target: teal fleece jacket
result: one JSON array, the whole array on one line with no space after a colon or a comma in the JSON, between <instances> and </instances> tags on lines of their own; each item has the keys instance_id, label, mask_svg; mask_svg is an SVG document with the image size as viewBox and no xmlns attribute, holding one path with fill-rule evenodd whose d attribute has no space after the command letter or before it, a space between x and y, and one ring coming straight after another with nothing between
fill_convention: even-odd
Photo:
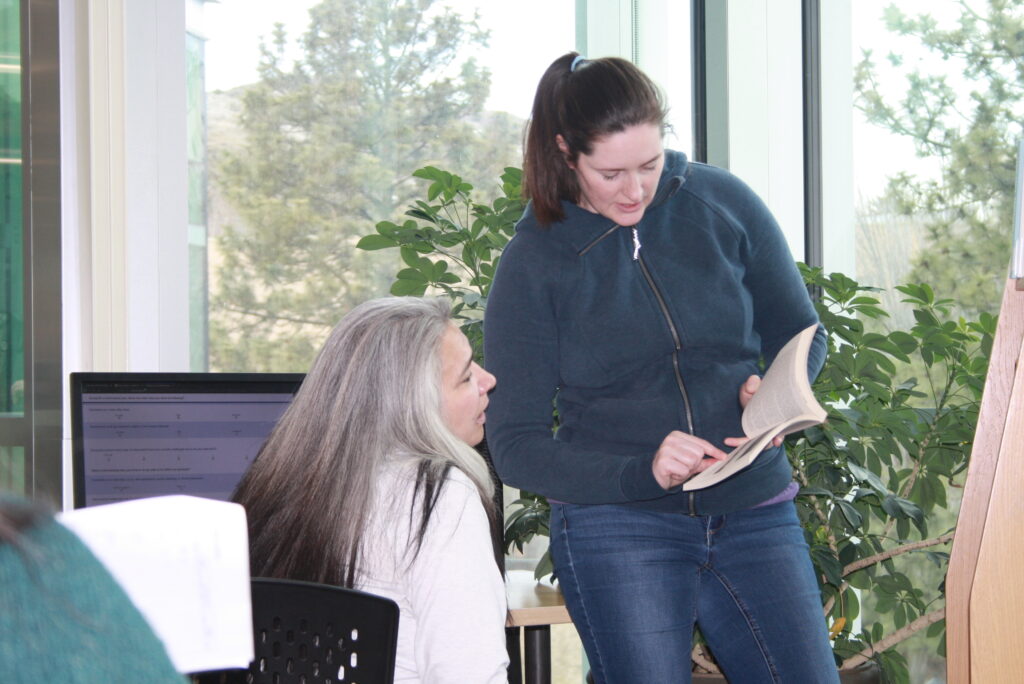
<instances>
[{"instance_id":1,"label":"teal fleece jacket","mask_svg":"<svg viewBox=\"0 0 1024 684\"><path fill-rule=\"evenodd\" d=\"M162 644L141 614L104 566L73 533L51 518L46 516L39 524L24 531L16 544L0 542L0 680L6 684L142 684L188 684L186 678L176 672Z\"/></svg>"},{"instance_id":2,"label":"teal fleece jacket","mask_svg":"<svg viewBox=\"0 0 1024 684\"><path fill-rule=\"evenodd\" d=\"M781 448L768 449L748 468L718 485L693 492L662 489L653 476L652 459L662 440L674 429L695 434L728 451L723 438L743 435L738 390L747 377L760 372L791 337L818 320L787 243L765 204L741 181L723 169L688 161L682 153L669 151L655 197L638 225L627 228L569 202L563 202L566 219L545 228L539 225L529 204L501 258L488 299L484 324L485 364L498 377L487 414L487 442L498 474L505 483L563 502L584 504L617 503L647 509L705 515L745 509L771 498L792 482L792 471ZM820 325L809 358L809 377L815 378L824 363L826 342ZM552 436L552 398L557 408L558 428Z\"/></svg>"}]
</instances>

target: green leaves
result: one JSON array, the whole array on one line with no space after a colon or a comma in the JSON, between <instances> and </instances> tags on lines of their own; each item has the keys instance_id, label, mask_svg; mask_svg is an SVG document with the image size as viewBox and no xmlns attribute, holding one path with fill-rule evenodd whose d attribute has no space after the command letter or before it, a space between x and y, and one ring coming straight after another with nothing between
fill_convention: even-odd
<instances>
[{"instance_id":1,"label":"green leaves","mask_svg":"<svg viewBox=\"0 0 1024 684\"><path fill-rule=\"evenodd\" d=\"M467 195L473 189L472 185L462 181L460 177L432 166L428 166L413 172L412 176L431 181L427 194L428 200L432 201L442 195L444 202L450 202L460 195Z\"/></svg>"},{"instance_id":2,"label":"green leaves","mask_svg":"<svg viewBox=\"0 0 1024 684\"><path fill-rule=\"evenodd\" d=\"M521 497L512 503L513 511L507 517L505 521L504 546L507 553L515 549L522 553L525 545L538 535L549 537L550 504L544 497L521 490ZM540 579L554 572L549 548L543 555L534 570L535 578Z\"/></svg>"},{"instance_id":3,"label":"green leaves","mask_svg":"<svg viewBox=\"0 0 1024 684\"><path fill-rule=\"evenodd\" d=\"M398 243L393 239L380 234L376 235L363 236L357 243L357 248L372 251L397 246Z\"/></svg>"},{"instance_id":4,"label":"green leaves","mask_svg":"<svg viewBox=\"0 0 1024 684\"><path fill-rule=\"evenodd\" d=\"M876 289L862 286L848 276L799 265L806 283L820 295L815 307L830 336L826 364L813 386L816 396L829 413L827 423L785 443L802 487L796 502L825 600L832 601L830 615L850 618L849 589L841 590L844 584L861 589L862 619L875 621L859 637L843 632L834 642L835 653L846 658L941 605L945 598L938 586L948 562L948 547L929 536L929 529L948 530L954 526L959 497L949 495L964 483L997 317L986 313L971 322L951 316L952 302L938 298L928 284L907 284L897 288L913 309L912 323L908 329L885 330L890 317L875 298ZM906 675L904 657L891 649L877 657L896 681ZM941 628L930 628L933 639L941 637Z\"/></svg>"},{"instance_id":5,"label":"green leaves","mask_svg":"<svg viewBox=\"0 0 1024 684\"><path fill-rule=\"evenodd\" d=\"M365 250L399 249L404 266L395 276L389 292L398 296L447 295L453 302L453 311L473 345L477 360L482 360L482 338L479 324L485 310L487 298L502 250L514 233L514 226L521 216L524 206L521 194L522 171L507 167L501 177L502 194L489 204L478 202L473 195L474 187L457 175L433 166L428 166L414 171L413 176L427 182L425 199L415 199L405 213L410 218L400 225L389 221L380 221L376 226L376 233L364 236L357 242L357 248Z\"/></svg>"}]
</instances>

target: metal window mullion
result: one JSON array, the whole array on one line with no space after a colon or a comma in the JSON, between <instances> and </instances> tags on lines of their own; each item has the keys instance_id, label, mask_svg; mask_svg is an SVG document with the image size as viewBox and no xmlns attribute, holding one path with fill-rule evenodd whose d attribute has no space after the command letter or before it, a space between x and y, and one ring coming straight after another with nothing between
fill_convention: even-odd
<instances>
[{"instance_id":1,"label":"metal window mullion","mask_svg":"<svg viewBox=\"0 0 1024 684\"><path fill-rule=\"evenodd\" d=\"M691 0L691 45L693 148L693 157L696 161L707 162L708 156L707 103L706 28L706 0Z\"/></svg>"},{"instance_id":2,"label":"metal window mullion","mask_svg":"<svg viewBox=\"0 0 1024 684\"><path fill-rule=\"evenodd\" d=\"M804 261L810 266L820 268L823 264L823 202L821 84L821 61L820 0L802 0L803 125L804 189Z\"/></svg>"},{"instance_id":3,"label":"metal window mullion","mask_svg":"<svg viewBox=\"0 0 1024 684\"><path fill-rule=\"evenodd\" d=\"M59 505L62 493L62 407L63 390L61 330L61 259L60 142L59 15L58 3L48 0L21 0L22 22L22 73L23 189L25 313L25 414L31 436L23 445L29 465L28 493L35 498L48 498Z\"/></svg>"}]
</instances>

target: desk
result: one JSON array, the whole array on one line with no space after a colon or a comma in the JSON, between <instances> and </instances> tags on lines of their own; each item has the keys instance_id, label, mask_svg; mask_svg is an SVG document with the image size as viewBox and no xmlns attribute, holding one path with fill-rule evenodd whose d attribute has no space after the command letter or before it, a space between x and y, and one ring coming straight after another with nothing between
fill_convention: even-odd
<instances>
[{"instance_id":1,"label":"desk","mask_svg":"<svg viewBox=\"0 0 1024 684\"><path fill-rule=\"evenodd\" d=\"M524 629L525 671L525 684L551 684L550 624L566 624L571 622L561 591L547 583L539 583L534 580L532 571L512 570L507 573L506 589L508 600L509 616L506 626L509 648L510 663L509 678L510 684L517 684L524 679L519 667L519 630Z\"/></svg>"}]
</instances>

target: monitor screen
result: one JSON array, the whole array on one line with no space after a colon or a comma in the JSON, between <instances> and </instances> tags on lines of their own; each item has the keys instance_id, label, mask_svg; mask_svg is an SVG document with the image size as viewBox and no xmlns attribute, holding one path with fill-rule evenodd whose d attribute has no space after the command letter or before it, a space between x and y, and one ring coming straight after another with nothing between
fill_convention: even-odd
<instances>
[{"instance_id":1,"label":"monitor screen","mask_svg":"<svg viewBox=\"0 0 1024 684\"><path fill-rule=\"evenodd\" d=\"M220 373L74 373L70 375L74 504L76 508L166 494L187 494L223 500L229 499L235 487L300 386L304 374Z\"/></svg>"}]
</instances>

